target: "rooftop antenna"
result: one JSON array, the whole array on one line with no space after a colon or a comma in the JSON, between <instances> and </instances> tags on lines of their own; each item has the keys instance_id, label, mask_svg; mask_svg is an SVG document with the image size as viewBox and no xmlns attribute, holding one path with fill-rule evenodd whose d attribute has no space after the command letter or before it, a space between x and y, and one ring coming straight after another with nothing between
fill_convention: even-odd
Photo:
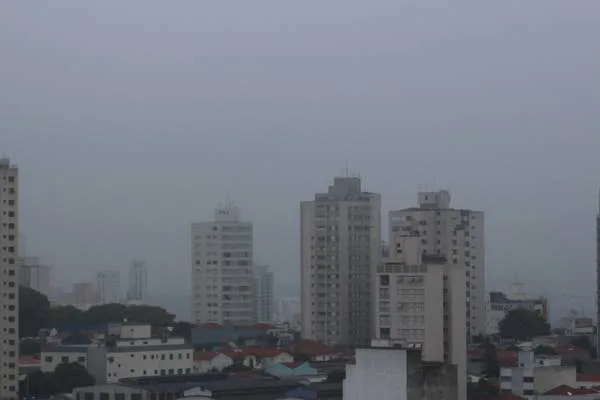
<instances>
[{"instance_id":1,"label":"rooftop antenna","mask_svg":"<svg viewBox=\"0 0 600 400\"><path fill-rule=\"evenodd\" d=\"M346 160L346 164L344 172L346 178L348 178L350 174L349 166L348 164L348 160Z\"/></svg>"}]
</instances>

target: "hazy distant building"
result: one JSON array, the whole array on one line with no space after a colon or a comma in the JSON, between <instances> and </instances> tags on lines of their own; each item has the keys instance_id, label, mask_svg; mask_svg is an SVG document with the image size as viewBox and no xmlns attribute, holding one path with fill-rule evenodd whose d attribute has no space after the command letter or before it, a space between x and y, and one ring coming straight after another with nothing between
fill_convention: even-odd
<instances>
[{"instance_id":1,"label":"hazy distant building","mask_svg":"<svg viewBox=\"0 0 600 400\"><path fill-rule=\"evenodd\" d=\"M405 237L415 236L419 238L423 254L445 256L449 264L462 266L467 279L466 290L466 303L465 307L467 319L468 338L478 334L485 334L486 323L485 308L485 263L484 240L484 212L450 208L450 193L445 190L435 192L418 192L419 206L390 212L389 229L389 247L390 257L403 252L402 243Z\"/></svg>"},{"instance_id":2,"label":"hazy distant building","mask_svg":"<svg viewBox=\"0 0 600 400\"><path fill-rule=\"evenodd\" d=\"M599 212L596 217L596 221L597 255L597 278L596 295L597 305L597 317L596 321L597 327L597 332L600 336L600 193L599 195ZM596 342L600 344L600 338L598 338Z\"/></svg>"},{"instance_id":3,"label":"hazy distant building","mask_svg":"<svg viewBox=\"0 0 600 400\"><path fill-rule=\"evenodd\" d=\"M89 282L82 282L78 283L74 283L72 287L72 292L68 294L66 299L66 303L83 310L86 310L93 306L98 305L100 300L99 295L94 288L93 283Z\"/></svg>"},{"instance_id":4,"label":"hazy distant building","mask_svg":"<svg viewBox=\"0 0 600 400\"><path fill-rule=\"evenodd\" d=\"M372 318L375 311L371 296L377 267L381 257L381 195L362 191L360 177L335 177L333 185L329 187L327 193L317 193L313 201L302 201L301 206L301 286L302 338L321 341L329 345L343 344L352 345L368 345L372 337L374 327Z\"/></svg>"},{"instance_id":5,"label":"hazy distant building","mask_svg":"<svg viewBox=\"0 0 600 400\"><path fill-rule=\"evenodd\" d=\"M192 300L191 309L193 322L198 323L214 322L219 324L246 325L255 323L255 316L253 292L254 281L253 268L253 223L241 221L241 212L231 201L216 209L214 221L209 222L192 223Z\"/></svg>"},{"instance_id":6,"label":"hazy distant building","mask_svg":"<svg viewBox=\"0 0 600 400\"><path fill-rule=\"evenodd\" d=\"M274 281L273 272L270 271L268 266L263 266L259 265L254 267L254 296L256 320L258 322L273 322L274 318L274 300L273 295Z\"/></svg>"},{"instance_id":7,"label":"hazy distant building","mask_svg":"<svg viewBox=\"0 0 600 400\"><path fill-rule=\"evenodd\" d=\"M0 400L18 399L19 379L18 366L19 346L18 301L19 295L18 247L19 231L18 208L18 169L15 165L11 165L8 158L0 158L0 273L2 277L2 284L0 288L0 319L1 323L0 336Z\"/></svg>"},{"instance_id":8,"label":"hazy distant building","mask_svg":"<svg viewBox=\"0 0 600 400\"><path fill-rule=\"evenodd\" d=\"M548 323L549 311L548 300L542 297L536 298L510 298L503 292L494 291L486 294L486 335L490 335L499 334L499 326L501 322L511 310L518 309L524 309L537 312Z\"/></svg>"},{"instance_id":9,"label":"hazy distant building","mask_svg":"<svg viewBox=\"0 0 600 400\"><path fill-rule=\"evenodd\" d=\"M128 304L143 304L147 297L147 270L144 261L138 260L133 260L129 270L129 278L127 294L127 300Z\"/></svg>"},{"instance_id":10,"label":"hazy distant building","mask_svg":"<svg viewBox=\"0 0 600 400\"><path fill-rule=\"evenodd\" d=\"M390 339L403 342L409 347L420 349L423 362L444 362L455 365L458 376L459 398L466 398L466 392L467 370L467 338L465 305L466 299L466 278L463 266L447 262L446 256L423 254L419 236L405 236L400 241L403 252L397 253L393 259L384 260L378 269L375 299L377 314L375 319L377 339Z\"/></svg>"},{"instance_id":11,"label":"hazy distant building","mask_svg":"<svg viewBox=\"0 0 600 400\"><path fill-rule=\"evenodd\" d=\"M96 276L96 290L98 294L100 304L120 303L121 299L120 274L119 271L106 270L108 271L99 271Z\"/></svg>"},{"instance_id":12,"label":"hazy distant building","mask_svg":"<svg viewBox=\"0 0 600 400\"><path fill-rule=\"evenodd\" d=\"M297 297L287 297L281 298L276 302L276 322L281 323L289 323L295 326L300 325L301 319L301 314L300 299Z\"/></svg>"},{"instance_id":13,"label":"hazy distant building","mask_svg":"<svg viewBox=\"0 0 600 400\"><path fill-rule=\"evenodd\" d=\"M42 265L40 262L38 257L23 257L19 259L19 284L37 291L47 296L51 296L52 274L52 267L48 265Z\"/></svg>"}]
</instances>

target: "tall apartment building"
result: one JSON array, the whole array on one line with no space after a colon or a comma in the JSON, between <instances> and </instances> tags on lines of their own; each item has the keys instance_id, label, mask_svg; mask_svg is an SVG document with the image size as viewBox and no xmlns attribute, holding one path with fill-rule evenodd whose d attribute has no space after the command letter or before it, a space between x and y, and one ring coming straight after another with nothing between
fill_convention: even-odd
<instances>
[{"instance_id":1,"label":"tall apartment building","mask_svg":"<svg viewBox=\"0 0 600 400\"><path fill-rule=\"evenodd\" d=\"M375 295L377 311L375 322L377 339L389 339L402 342L409 348L420 349L423 362L447 363L456 365L459 399L463 393L466 397L467 364L467 335L465 306L466 298L466 279L463 267L457 264L448 263L444 255L422 254L421 238L415 235L403 237L400 241L402 252L395 255L394 259L384 260L377 273L377 288Z\"/></svg>"},{"instance_id":2,"label":"tall apartment building","mask_svg":"<svg viewBox=\"0 0 600 400\"><path fill-rule=\"evenodd\" d=\"M381 195L363 191L359 177L335 177L333 185L329 187L327 193L317 193L313 201L301 202L301 286L302 338L321 341L329 345L343 344L348 345L369 345L373 332L372 318L375 311L371 296L374 288L374 279L381 254Z\"/></svg>"},{"instance_id":3,"label":"tall apartment building","mask_svg":"<svg viewBox=\"0 0 600 400\"><path fill-rule=\"evenodd\" d=\"M249 325L255 322L253 290L254 281L253 268L253 226L251 222L241 221L241 212L231 201L216 209L214 221L208 222L192 223L192 237L192 321L198 324L210 322L234 325Z\"/></svg>"},{"instance_id":4,"label":"tall apartment building","mask_svg":"<svg viewBox=\"0 0 600 400\"><path fill-rule=\"evenodd\" d=\"M391 259L403 252L402 243L405 237L418 236L423 254L445 256L449 264L461 266L467 279L466 286L466 301L467 333L468 341L473 336L479 334L485 334L486 323L485 312L485 263L484 240L484 212L450 208L450 193L445 190L435 192L418 192L419 207L410 208L390 212L389 227L389 249Z\"/></svg>"},{"instance_id":5,"label":"tall apartment building","mask_svg":"<svg viewBox=\"0 0 600 400\"><path fill-rule=\"evenodd\" d=\"M274 322L274 300L273 295L274 281L273 272L271 272L268 266L260 265L254 266L254 290L255 312L257 322Z\"/></svg>"},{"instance_id":6,"label":"tall apartment building","mask_svg":"<svg viewBox=\"0 0 600 400\"><path fill-rule=\"evenodd\" d=\"M599 193L599 211L596 217L597 249L597 257L596 261L597 265L597 289L596 293L597 297L597 317L596 321L597 327L596 331L599 336L596 342L600 344L600 191Z\"/></svg>"},{"instance_id":7,"label":"tall apartment building","mask_svg":"<svg viewBox=\"0 0 600 400\"><path fill-rule=\"evenodd\" d=\"M129 278L127 294L127 300L128 304L136 304L138 305L143 304L147 296L147 269L144 261L138 260L133 260L129 270Z\"/></svg>"},{"instance_id":8,"label":"tall apartment building","mask_svg":"<svg viewBox=\"0 0 600 400\"><path fill-rule=\"evenodd\" d=\"M121 302L121 298L120 275L119 271L106 270L98 272L96 278L96 291L98 294L100 304L119 303Z\"/></svg>"},{"instance_id":9,"label":"tall apartment building","mask_svg":"<svg viewBox=\"0 0 600 400\"><path fill-rule=\"evenodd\" d=\"M82 310L86 310L94 306L99 304L100 300L99 294L94 288L93 283L89 282L81 282L77 283L73 283L72 288L72 292L67 294L64 303L71 305Z\"/></svg>"},{"instance_id":10,"label":"tall apartment building","mask_svg":"<svg viewBox=\"0 0 600 400\"><path fill-rule=\"evenodd\" d=\"M52 272L52 266L41 264L38 257L23 257L19 259L19 284L39 292L47 296L51 296Z\"/></svg>"},{"instance_id":11,"label":"tall apartment building","mask_svg":"<svg viewBox=\"0 0 600 400\"><path fill-rule=\"evenodd\" d=\"M18 399L19 380L18 367L19 338L18 327L18 292L19 288L18 257L18 240L19 236L18 223L18 168L10 163L9 159L3 157L0 161L0 272L2 284L0 286L0 349L0 400Z\"/></svg>"}]
</instances>

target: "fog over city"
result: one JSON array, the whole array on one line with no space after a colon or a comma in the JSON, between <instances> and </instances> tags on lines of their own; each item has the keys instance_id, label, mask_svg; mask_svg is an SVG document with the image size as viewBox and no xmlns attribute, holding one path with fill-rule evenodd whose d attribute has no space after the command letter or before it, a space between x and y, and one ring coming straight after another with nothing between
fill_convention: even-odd
<instances>
[{"instance_id":1,"label":"fog over city","mask_svg":"<svg viewBox=\"0 0 600 400\"><path fill-rule=\"evenodd\" d=\"M527 294L548 296L553 319L573 309L594 316L596 269L596 218L600 180L600 2L593 0L570 2L558 0L485 2L469 1L238 1L129 1L4 2L0 14L0 153L19 165L21 254L35 255L54 267L56 285L93 280L95 270L120 269L124 277L132 259L146 260L150 297L185 319L189 314L191 222L212 220L215 207L229 196L242 211L242 219L254 222L255 262L272 266L276 295L299 295L299 230L300 200L311 200L347 168L362 177L363 189L383 194L383 238L387 237L387 212L417 205L417 192L424 187L450 190L454 207L485 211L486 289L510 290L512 282L523 282Z\"/></svg>"}]
</instances>

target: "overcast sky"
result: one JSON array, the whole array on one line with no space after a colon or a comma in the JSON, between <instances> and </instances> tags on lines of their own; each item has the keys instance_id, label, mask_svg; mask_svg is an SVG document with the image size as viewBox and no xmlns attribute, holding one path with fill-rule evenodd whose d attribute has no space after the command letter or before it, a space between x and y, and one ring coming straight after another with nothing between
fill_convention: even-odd
<instances>
[{"instance_id":1,"label":"overcast sky","mask_svg":"<svg viewBox=\"0 0 600 400\"><path fill-rule=\"evenodd\" d=\"M210 219L215 205L229 194L255 224L256 261L272 265L280 292L292 293L299 282L298 252L299 202L323 190L346 165L360 174L368 190L383 193L384 211L415 205L418 186L433 183L452 192L454 206L486 211L487 289L508 289L515 278L524 282L527 293L548 295L561 312L571 307L595 310L595 221L600 183L600 4L597 0L481 1L362 0L300 1L20 1L4 1L0 15L0 151L21 167L21 229L25 236L25 252L55 266L59 284L92 279L93 271L106 268L126 270L132 257L148 260L151 290L156 294L180 296L189 290L190 222Z\"/></svg>"}]
</instances>

